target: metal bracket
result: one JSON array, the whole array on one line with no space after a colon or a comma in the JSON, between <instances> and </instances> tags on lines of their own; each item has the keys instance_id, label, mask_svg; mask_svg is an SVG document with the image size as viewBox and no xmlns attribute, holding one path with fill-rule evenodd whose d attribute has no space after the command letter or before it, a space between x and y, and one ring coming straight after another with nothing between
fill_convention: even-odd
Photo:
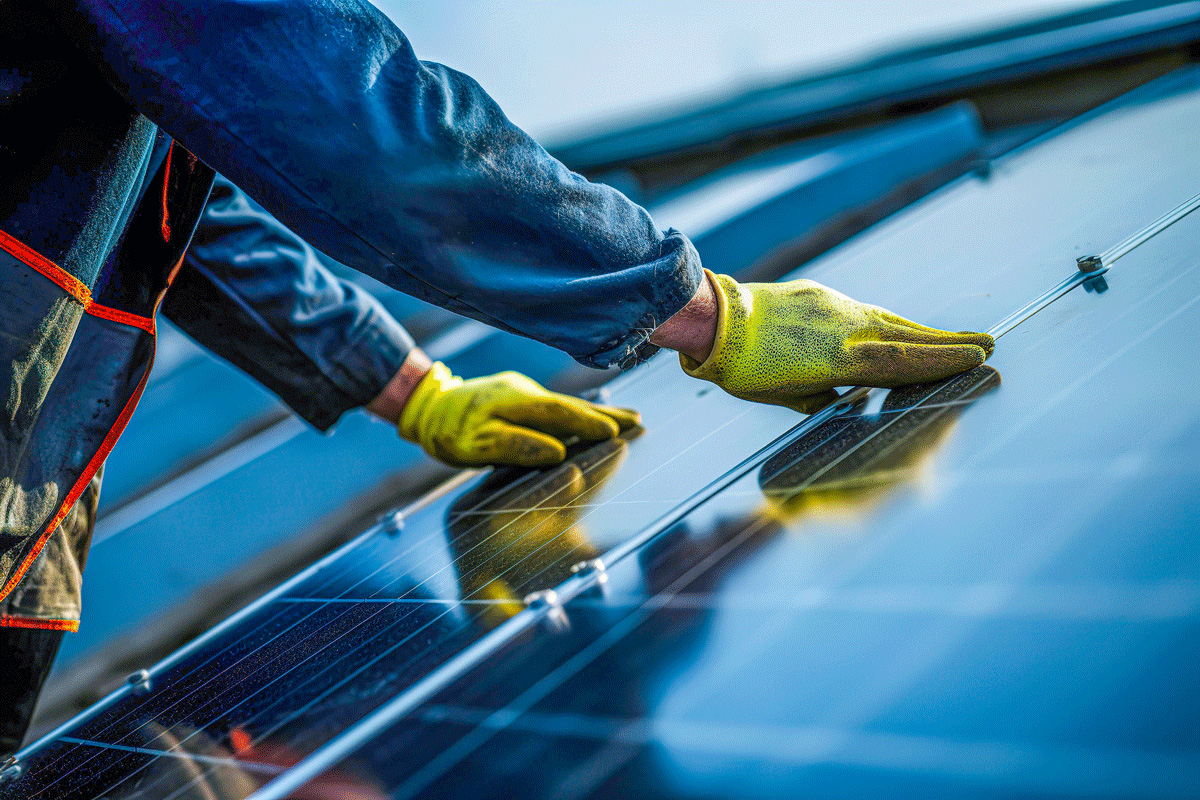
<instances>
[{"instance_id":1,"label":"metal bracket","mask_svg":"<svg viewBox=\"0 0 1200 800\"><path fill-rule=\"evenodd\" d=\"M127 684L131 687L131 692L136 696L144 696L150 692L152 688L152 684L150 674L147 669L141 669L129 675L126 680Z\"/></svg>"},{"instance_id":2,"label":"metal bracket","mask_svg":"<svg viewBox=\"0 0 1200 800\"><path fill-rule=\"evenodd\" d=\"M577 575L590 576L594 574L597 585L602 585L608 582L608 576L605 564L601 558L594 558L589 560L581 561L573 565L570 569L571 573Z\"/></svg>"},{"instance_id":3,"label":"metal bracket","mask_svg":"<svg viewBox=\"0 0 1200 800\"><path fill-rule=\"evenodd\" d=\"M528 609L535 611L545 611L544 624L551 633L559 634L568 632L571 628L570 623L557 592L551 589L533 592L524 597L524 603Z\"/></svg>"},{"instance_id":4,"label":"metal bracket","mask_svg":"<svg viewBox=\"0 0 1200 800\"><path fill-rule=\"evenodd\" d=\"M14 755L7 758L0 766L0 784L7 783L19 779L23 771L23 767L18 758Z\"/></svg>"},{"instance_id":5,"label":"metal bracket","mask_svg":"<svg viewBox=\"0 0 1200 800\"><path fill-rule=\"evenodd\" d=\"M399 534L404 529L405 523L404 513L398 510L383 515L378 519L378 523L381 527L383 534L393 537Z\"/></svg>"}]
</instances>

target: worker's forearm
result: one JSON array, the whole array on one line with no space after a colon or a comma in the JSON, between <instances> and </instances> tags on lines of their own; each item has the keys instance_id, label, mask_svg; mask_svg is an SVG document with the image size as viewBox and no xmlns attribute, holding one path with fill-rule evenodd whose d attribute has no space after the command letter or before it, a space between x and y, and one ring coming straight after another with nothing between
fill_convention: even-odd
<instances>
[{"instance_id":1,"label":"worker's forearm","mask_svg":"<svg viewBox=\"0 0 1200 800\"><path fill-rule=\"evenodd\" d=\"M396 374L375 399L366 405L366 409L381 418L394 424L398 423L402 411L417 384L423 379L432 367L432 361L420 348L414 347Z\"/></svg>"},{"instance_id":2,"label":"worker's forearm","mask_svg":"<svg viewBox=\"0 0 1200 800\"><path fill-rule=\"evenodd\" d=\"M550 344L591 366L632 366L646 356L645 329L681 307L700 279L699 257L683 234L661 231L646 211L612 188L574 174L512 123L474 80L449 68L419 59L401 32L372 3L331 0L208 3L141 0L73 0L61 3L65 29L132 105L258 201L291 230L325 254L406 293L492 325ZM236 13L205 12L209 8L236 8Z\"/></svg>"},{"instance_id":3,"label":"worker's forearm","mask_svg":"<svg viewBox=\"0 0 1200 800\"><path fill-rule=\"evenodd\" d=\"M650 337L651 343L683 353L700 362L706 360L712 348L717 328L717 303L713 288L708 279L701 281L695 294L686 306L657 328Z\"/></svg>"},{"instance_id":4,"label":"worker's forearm","mask_svg":"<svg viewBox=\"0 0 1200 800\"><path fill-rule=\"evenodd\" d=\"M705 361L712 347L717 326L717 305L713 288L707 279L701 282L696 292L687 305L657 328L651 336L651 343L684 353L699 361ZM420 349L415 347L409 353L401 368L375 399L366 405L367 409L380 418L395 423L416 386L430 370L433 361Z\"/></svg>"}]
</instances>

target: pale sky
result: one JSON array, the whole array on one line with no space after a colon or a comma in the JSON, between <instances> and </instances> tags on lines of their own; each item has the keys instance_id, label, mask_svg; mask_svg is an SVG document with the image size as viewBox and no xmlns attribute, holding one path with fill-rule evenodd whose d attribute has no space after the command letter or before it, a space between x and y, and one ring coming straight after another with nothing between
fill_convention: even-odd
<instances>
[{"instance_id":1,"label":"pale sky","mask_svg":"<svg viewBox=\"0 0 1200 800\"><path fill-rule=\"evenodd\" d=\"M374 0L408 36L420 58L441 62L475 77L518 125L549 145L671 104L678 105L697 97L713 97L822 66L851 61L901 45L944 38L957 32L983 30L1012 22L1099 4L1096 0L746 0L380 0Z\"/></svg>"}]
</instances>

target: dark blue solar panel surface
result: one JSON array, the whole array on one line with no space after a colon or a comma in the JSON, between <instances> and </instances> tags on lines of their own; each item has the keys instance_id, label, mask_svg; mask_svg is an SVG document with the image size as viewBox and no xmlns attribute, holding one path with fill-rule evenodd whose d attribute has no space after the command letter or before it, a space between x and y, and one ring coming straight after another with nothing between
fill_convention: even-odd
<instances>
[{"instance_id":1,"label":"dark blue solar panel surface","mask_svg":"<svg viewBox=\"0 0 1200 800\"><path fill-rule=\"evenodd\" d=\"M106 466L105 501L89 561L82 631L66 639L58 660L59 667L161 615L197 591L260 556L268 548L321 525L424 459L418 449L396 439L393 430L360 414L349 414L329 437L311 430L235 369L208 356L167 327L160 343L161 361L137 415ZM825 138L720 172L657 212L663 225L687 226L711 269L738 275L749 267L761 273L775 251L802 230L808 251L825 249L895 206L897 192L910 196L959 174L984 143L976 114L959 104L862 131ZM548 383L572 374L570 357L547 346L433 309L361 277L412 330L430 354L466 377L512 368ZM128 565L133 560L155 567L141 572L137 609L128 604ZM159 487L153 484L190 459L196 463ZM231 448L220 446L248 430L259 431Z\"/></svg>"},{"instance_id":2,"label":"dark blue solar panel surface","mask_svg":"<svg viewBox=\"0 0 1200 800\"><path fill-rule=\"evenodd\" d=\"M473 477L408 515L400 530L378 530L348 547L205 641L155 670L147 693L128 691L23 757L24 777L2 795L58 798L209 797L669 797L1194 796L1200 793L1200 689L1195 682L1200 622L1200 544L1194 487L1200 447L1192 341L1200 318L1200 214L1189 215L1130 252L1108 274L1106 292L1073 290L1006 333L988 366L941 384L877 393L807 422L792 411L737 402L658 359L614 383L611 401L641 408L646 429L581 453L556 470ZM814 263L803 274L934 325L986 329L1063 280L1083 252L1100 252L1200 192L1200 91L1187 72L997 165L990 180L965 180ZM608 582L566 599L564 615L521 611L526 592L571 584L571 565L600 555L609 558ZM332 765L295 792L279 788L326 760Z\"/></svg>"}]
</instances>

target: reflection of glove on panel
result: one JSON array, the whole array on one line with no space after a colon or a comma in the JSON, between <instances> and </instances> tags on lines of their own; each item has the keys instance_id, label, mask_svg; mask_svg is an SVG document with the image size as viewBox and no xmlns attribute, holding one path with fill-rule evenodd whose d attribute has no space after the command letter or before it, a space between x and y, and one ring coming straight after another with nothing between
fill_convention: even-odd
<instances>
[{"instance_id":1,"label":"reflection of glove on panel","mask_svg":"<svg viewBox=\"0 0 1200 800\"><path fill-rule=\"evenodd\" d=\"M639 432L635 429L624 436L596 444L555 469L536 474L534 481L513 481L512 475L500 471L455 503L448 515L448 526L463 599L481 602L484 608L481 620L488 628L498 625L524 608L520 598L532 591L555 586L570 576L571 565L600 555L581 523L598 492L623 464L627 451L627 441Z\"/></svg>"},{"instance_id":2,"label":"reflection of glove on panel","mask_svg":"<svg viewBox=\"0 0 1200 800\"><path fill-rule=\"evenodd\" d=\"M747 400L796 407L805 405L800 399L829 392L833 387L857 385L891 387L940 379L982 364L995 345L991 336L981 333L953 333L919 325L876 306L861 303L808 279L774 284L739 284L729 276L708 274L716 293L719 317L713 351L702 364L683 354L680 362L687 374L714 382L729 393Z\"/></svg>"},{"instance_id":3,"label":"reflection of glove on panel","mask_svg":"<svg viewBox=\"0 0 1200 800\"><path fill-rule=\"evenodd\" d=\"M616 436L620 431L639 423L637 412L594 404L574 397L551 392L525 376L511 371L464 381L438 361L414 389L401 414L398 427L401 436L422 446L430 455L450 465L463 467L490 464L509 464L529 467L559 464L565 457L564 439L575 436L585 440L605 440Z\"/></svg>"}]
</instances>

